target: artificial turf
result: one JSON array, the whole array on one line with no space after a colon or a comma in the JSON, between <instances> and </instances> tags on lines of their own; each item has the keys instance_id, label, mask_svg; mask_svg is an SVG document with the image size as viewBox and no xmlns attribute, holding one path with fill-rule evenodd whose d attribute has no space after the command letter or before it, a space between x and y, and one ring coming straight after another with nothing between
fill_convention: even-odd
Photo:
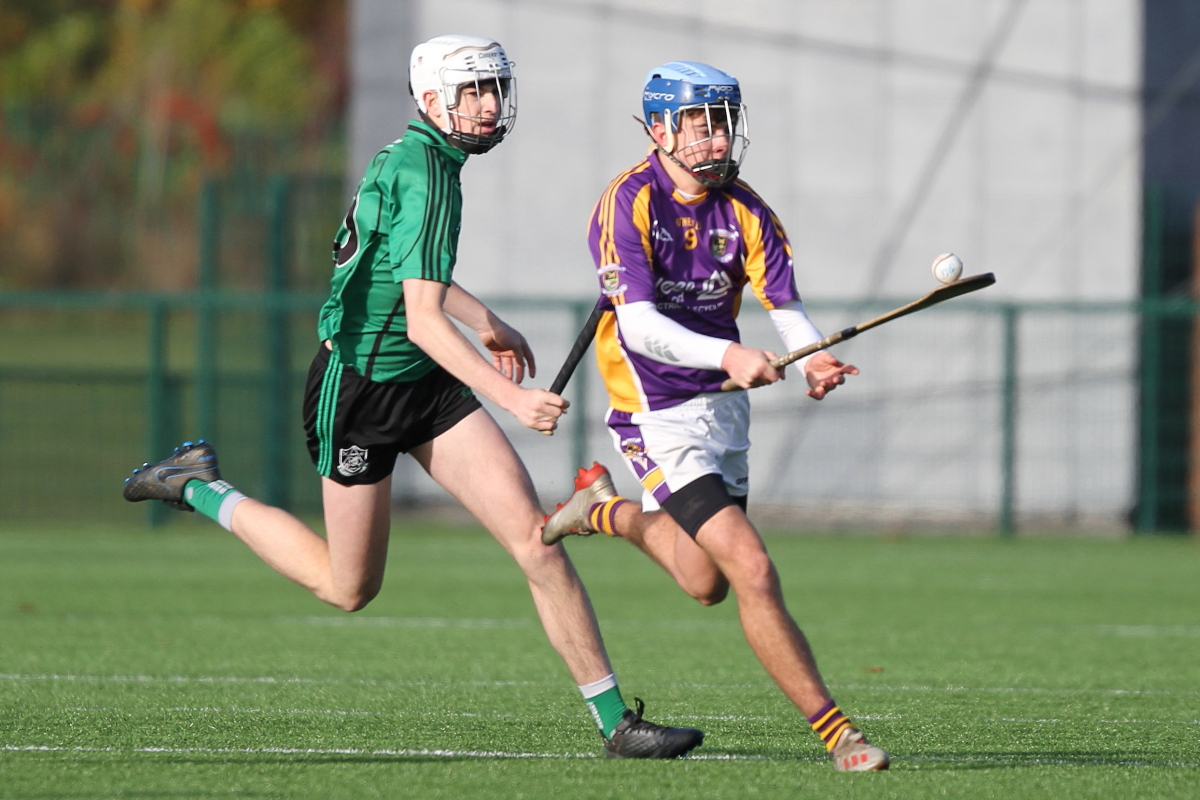
<instances>
[{"instance_id":1,"label":"artificial turf","mask_svg":"<svg viewBox=\"0 0 1200 800\"><path fill-rule=\"evenodd\" d=\"M601 742L569 676L543 637L519 572L481 530L397 522L383 593L355 616L336 612L274 574L241 545L211 525L181 524L161 533L108 529L0 528L0 798L381 797L675 798L842 797L1196 797L1200 787L1200 546L1187 539L998 541L980 539L768 536L793 612L809 635L837 700L896 761L888 774L835 774L814 736L761 670L739 634L734 601L702 609L627 544L598 537L568 545L593 598L626 698L644 697L649 719L703 727L709 736L694 758L678 762L615 762L597 758Z\"/></svg>"}]
</instances>

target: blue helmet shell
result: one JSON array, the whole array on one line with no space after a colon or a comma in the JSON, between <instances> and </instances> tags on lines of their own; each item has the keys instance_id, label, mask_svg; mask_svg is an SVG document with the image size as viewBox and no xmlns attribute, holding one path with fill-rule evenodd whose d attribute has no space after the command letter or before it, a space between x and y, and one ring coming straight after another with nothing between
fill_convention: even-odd
<instances>
[{"instance_id":1,"label":"blue helmet shell","mask_svg":"<svg viewBox=\"0 0 1200 800\"><path fill-rule=\"evenodd\" d=\"M652 69L647 75L643 90L643 106L644 118L649 124L652 114L661 114L665 122L670 121L675 127L679 109L691 106L727 102L733 105L741 103L740 87L736 78L714 67L703 63L686 61L673 61Z\"/></svg>"}]
</instances>

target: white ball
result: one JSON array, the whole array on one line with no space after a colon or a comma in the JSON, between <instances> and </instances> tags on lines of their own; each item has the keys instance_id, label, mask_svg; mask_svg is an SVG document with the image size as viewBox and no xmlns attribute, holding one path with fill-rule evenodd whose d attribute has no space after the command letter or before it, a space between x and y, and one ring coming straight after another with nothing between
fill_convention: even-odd
<instances>
[{"instance_id":1,"label":"white ball","mask_svg":"<svg viewBox=\"0 0 1200 800\"><path fill-rule=\"evenodd\" d=\"M953 253L944 253L935 258L932 265L932 271L935 278L942 283L950 283L960 279L963 269L963 261Z\"/></svg>"}]
</instances>

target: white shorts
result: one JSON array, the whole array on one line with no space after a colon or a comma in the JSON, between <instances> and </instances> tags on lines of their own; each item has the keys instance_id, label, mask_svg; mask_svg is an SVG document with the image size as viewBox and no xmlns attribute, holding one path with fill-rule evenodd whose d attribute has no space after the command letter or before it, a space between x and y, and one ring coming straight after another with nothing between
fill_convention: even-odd
<instances>
[{"instance_id":1,"label":"white shorts","mask_svg":"<svg viewBox=\"0 0 1200 800\"><path fill-rule=\"evenodd\" d=\"M624 412L609 408L606 418L616 449L644 489L642 503L644 511L657 511L667 497L704 475L713 474L720 475L730 496L741 497L748 494L749 400L747 391L723 393L705 393L672 408L645 412Z\"/></svg>"}]
</instances>

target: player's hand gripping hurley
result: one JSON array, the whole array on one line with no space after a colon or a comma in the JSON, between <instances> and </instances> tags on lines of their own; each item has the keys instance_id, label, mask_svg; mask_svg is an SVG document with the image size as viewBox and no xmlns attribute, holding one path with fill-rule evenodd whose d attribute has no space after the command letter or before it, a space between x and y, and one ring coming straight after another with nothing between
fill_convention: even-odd
<instances>
[{"instance_id":1,"label":"player's hand gripping hurley","mask_svg":"<svg viewBox=\"0 0 1200 800\"><path fill-rule=\"evenodd\" d=\"M984 273L948 283L935 289L917 300L878 317L835 333L811 344L773 360L770 365L777 369L880 325L962 295L985 288L995 282L994 273ZM572 348L550 388L551 392L560 395L590 346L595 334L602 312L598 306L592 312L579 334ZM722 384L722 391L732 391L740 388L731 378ZM547 435L552 435L552 431L543 431Z\"/></svg>"},{"instance_id":2,"label":"player's hand gripping hurley","mask_svg":"<svg viewBox=\"0 0 1200 800\"><path fill-rule=\"evenodd\" d=\"M865 331L891 321L959 296L985 288L995 282L994 273L984 273L955 281L939 287L915 301L873 319L837 332L818 341L774 359L770 363L773 368L778 369L833 345L854 337ZM728 379L721 386L721 391L733 391L741 388L734 380Z\"/></svg>"}]
</instances>

